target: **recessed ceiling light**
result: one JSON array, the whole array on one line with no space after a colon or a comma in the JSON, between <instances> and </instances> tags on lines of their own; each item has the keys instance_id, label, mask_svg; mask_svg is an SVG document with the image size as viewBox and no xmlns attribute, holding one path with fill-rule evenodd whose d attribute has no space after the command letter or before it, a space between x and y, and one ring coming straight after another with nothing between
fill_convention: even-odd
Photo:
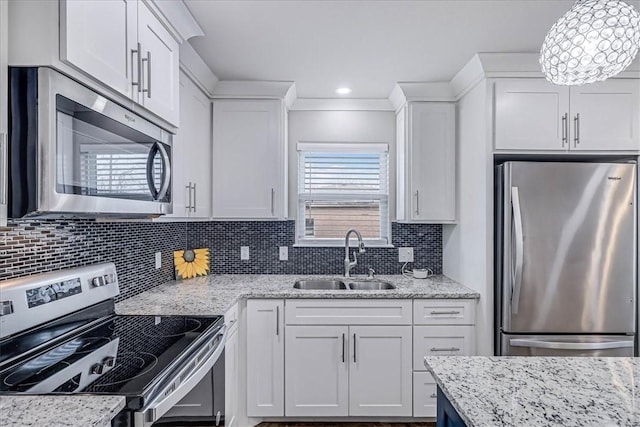
<instances>
[{"instance_id":1,"label":"recessed ceiling light","mask_svg":"<svg viewBox=\"0 0 640 427\"><path fill-rule=\"evenodd\" d=\"M342 95L346 95L352 92L352 91L350 88L346 87L341 87L337 89L336 88L336 93Z\"/></svg>"}]
</instances>

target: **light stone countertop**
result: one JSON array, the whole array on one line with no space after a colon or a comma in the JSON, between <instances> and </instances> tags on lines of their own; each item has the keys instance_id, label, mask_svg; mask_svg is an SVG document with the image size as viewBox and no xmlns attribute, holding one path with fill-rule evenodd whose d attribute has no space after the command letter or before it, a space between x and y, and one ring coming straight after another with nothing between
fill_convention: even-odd
<instances>
[{"instance_id":1,"label":"light stone countertop","mask_svg":"<svg viewBox=\"0 0 640 427\"><path fill-rule=\"evenodd\" d=\"M396 285L398 289L374 291L332 290L301 290L293 288L294 281L301 279L337 278L344 279L338 276L280 275L213 275L181 281L171 281L115 304L117 314L143 315L223 315L225 311L241 298L404 298L480 298L478 293L444 276L434 276L427 279L413 279L398 275L379 275L377 279L388 281Z\"/></svg>"},{"instance_id":2,"label":"light stone countertop","mask_svg":"<svg viewBox=\"0 0 640 427\"><path fill-rule=\"evenodd\" d=\"M557 426L569 427L640 426L640 358L613 357L607 358L565 357L425 357L425 366L433 375L438 385L469 427L520 426L534 426L538 427Z\"/></svg>"},{"instance_id":3,"label":"light stone countertop","mask_svg":"<svg viewBox=\"0 0 640 427\"><path fill-rule=\"evenodd\" d=\"M111 420L125 405L125 396L100 396L80 395L48 396L32 395L30 396L0 396L0 425L4 427L31 427L36 426L59 427L101 427L110 426Z\"/></svg>"}]
</instances>

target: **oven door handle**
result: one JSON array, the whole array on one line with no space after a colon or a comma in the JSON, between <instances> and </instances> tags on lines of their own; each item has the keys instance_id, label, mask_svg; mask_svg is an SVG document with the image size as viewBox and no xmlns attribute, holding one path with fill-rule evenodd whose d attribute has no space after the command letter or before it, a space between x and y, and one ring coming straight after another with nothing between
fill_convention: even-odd
<instances>
[{"instance_id":1,"label":"oven door handle","mask_svg":"<svg viewBox=\"0 0 640 427\"><path fill-rule=\"evenodd\" d=\"M200 358L200 365L196 367L190 375L186 378L171 392L172 386L165 388L170 393L165 392L161 392L158 398L154 399L146 406L134 413L134 427L146 427L150 426L165 414L176 404L181 400L204 378L221 356L225 346L227 335L227 328L224 324L213 339L214 341L219 338L219 342ZM173 376L179 378L187 371L192 368L188 362L185 368Z\"/></svg>"}]
</instances>

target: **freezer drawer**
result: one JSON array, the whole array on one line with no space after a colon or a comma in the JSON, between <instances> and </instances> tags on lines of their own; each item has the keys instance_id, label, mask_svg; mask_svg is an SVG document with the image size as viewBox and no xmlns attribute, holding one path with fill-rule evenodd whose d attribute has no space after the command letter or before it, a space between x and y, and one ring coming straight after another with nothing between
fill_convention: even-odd
<instances>
[{"instance_id":1,"label":"freezer drawer","mask_svg":"<svg viewBox=\"0 0 640 427\"><path fill-rule=\"evenodd\" d=\"M634 353L634 336L598 335L513 335L501 334L503 355L514 356L578 356L601 357L617 356L632 357Z\"/></svg>"}]
</instances>

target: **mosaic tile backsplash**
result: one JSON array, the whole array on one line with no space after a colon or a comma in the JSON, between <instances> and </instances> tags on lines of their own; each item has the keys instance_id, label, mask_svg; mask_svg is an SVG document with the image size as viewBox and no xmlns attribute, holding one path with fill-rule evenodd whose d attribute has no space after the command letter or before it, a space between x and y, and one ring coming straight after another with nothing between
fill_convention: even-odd
<instances>
[{"instance_id":1,"label":"mosaic tile backsplash","mask_svg":"<svg viewBox=\"0 0 640 427\"><path fill-rule=\"evenodd\" d=\"M7 227L0 227L0 280L54 270L110 261L116 264L121 286L120 300L128 298L174 278L172 251L185 248L208 247L210 251L211 274L343 274L344 247L328 248L293 247L295 240L295 221L233 221L157 223L141 222L101 222L93 220L10 220ZM431 268L437 275L442 272L442 225L392 223L392 237L395 248L367 248L366 253L359 256L355 274L365 274L368 267L374 268L378 274L398 274L402 265L398 262L397 247L414 247L414 266ZM278 261L278 246L289 246L289 261ZM250 260L240 261L240 246L250 246ZM162 252L162 269L155 270L154 253Z\"/></svg>"}]
</instances>

